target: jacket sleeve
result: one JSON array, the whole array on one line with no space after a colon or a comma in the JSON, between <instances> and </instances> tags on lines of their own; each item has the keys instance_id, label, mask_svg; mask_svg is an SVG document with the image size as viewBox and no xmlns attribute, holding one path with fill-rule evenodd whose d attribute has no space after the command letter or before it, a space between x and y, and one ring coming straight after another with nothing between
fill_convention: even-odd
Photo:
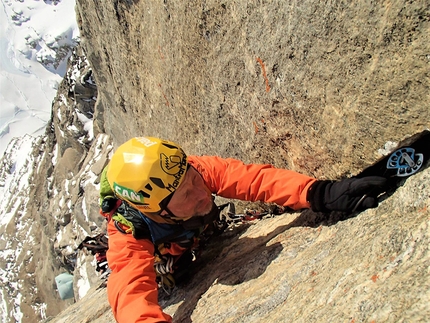
<instances>
[{"instance_id":1,"label":"jacket sleeve","mask_svg":"<svg viewBox=\"0 0 430 323\"><path fill-rule=\"evenodd\" d=\"M154 269L154 247L151 241L145 239L137 240L130 234L123 234L116 229L112 221L108 224L109 244L109 248L107 254L108 263L112 271L109 277L107 286L108 298L110 304L115 318L119 323L125 323L146 322L150 323L161 322L171 322L171 317L163 312L158 303L158 295L156 279L156 275Z\"/></svg>"},{"instance_id":2,"label":"jacket sleeve","mask_svg":"<svg viewBox=\"0 0 430 323\"><path fill-rule=\"evenodd\" d=\"M220 157L212 156L189 156L188 162L203 176L205 183L213 193L226 198L238 199L248 201L260 201L273 203L291 208L295 210L310 207L309 203L306 199L308 189L317 179L289 170L276 168L271 165L253 164L245 164L239 160L231 159L224 159Z\"/></svg>"}]
</instances>

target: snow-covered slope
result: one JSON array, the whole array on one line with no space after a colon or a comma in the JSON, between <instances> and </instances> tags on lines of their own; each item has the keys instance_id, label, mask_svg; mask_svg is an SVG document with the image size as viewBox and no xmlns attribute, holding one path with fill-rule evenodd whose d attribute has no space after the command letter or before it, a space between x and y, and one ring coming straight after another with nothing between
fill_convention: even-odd
<instances>
[{"instance_id":1,"label":"snow-covered slope","mask_svg":"<svg viewBox=\"0 0 430 323\"><path fill-rule=\"evenodd\" d=\"M0 112L0 156L4 151L12 138L26 134L39 135L43 133L50 117L52 101L55 96L59 84L66 71L67 59L70 55L72 47L76 45L79 40L79 36L74 9L75 1L71 0L38 1L32 0L1 0L0 15L0 99L1 103Z\"/></svg>"},{"instance_id":2,"label":"snow-covered slope","mask_svg":"<svg viewBox=\"0 0 430 323\"><path fill-rule=\"evenodd\" d=\"M99 229L102 218L98 215L97 192L97 178L105 163L107 149L111 149L106 135L99 136L94 140L92 117L97 91L91 68L79 47L74 49L68 63L67 71L52 105L52 118L45 133L39 136L26 135L12 139L0 160L0 323L38 322L42 319L53 316L71 304L74 300L61 300L53 280L56 275L66 272L74 274L75 284L75 299L79 299L85 295L92 284L100 283L94 267L94 257L76 249L85 236L90 235ZM92 143L95 148L90 150Z\"/></svg>"},{"instance_id":3,"label":"snow-covered slope","mask_svg":"<svg viewBox=\"0 0 430 323\"><path fill-rule=\"evenodd\" d=\"M1 322L7 322L12 316L16 322L21 322L22 316L20 309L20 305L22 297L20 290L22 286L18 278L22 266L24 265L22 261L18 261L18 257L22 256L23 249L23 245L26 244L25 254L34 243L32 236L27 236L23 241L13 234L22 231L30 232L32 223L29 221L23 221L22 217L26 215L26 207L29 200L30 192L30 179L33 174L33 168L35 164L35 160L31 154L33 147L39 144L41 137L36 138L26 135L20 138L14 138L5 153L10 157L7 159L1 159L0 178L0 210L2 210L0 220L0 257L2 264L0 271L0 314ZM10 295L14 295L13 307L7 305L7 299Z\"/></svg>"},{"instance_id":4,"label":"snow-covered slope","mask_svg":"<svg viewBox=\"0 0 430 323\"><path fill-rule=\"evenodd\" d=\"M1 0L0 15L0 158L0 207L0 322L22 322L29 321L28 313L32 311L42 318L46 316L47 305L39 295L34 268L35 259L34 248L40 235L34 228L36 224L29 216L28 206L35 202L30 190L34 187L34 174L39 173L43 154L34 153L34 149L45 147L47 138L41 136L45 131L46 126L51 117L53 101L67 68L67 61L73 49L79 41L79 34L74 9L75 1ZM27 298L30 293L38 300L32 302ZM55 164L55 155L51 161Z\"/></svg>"}]
</instances>

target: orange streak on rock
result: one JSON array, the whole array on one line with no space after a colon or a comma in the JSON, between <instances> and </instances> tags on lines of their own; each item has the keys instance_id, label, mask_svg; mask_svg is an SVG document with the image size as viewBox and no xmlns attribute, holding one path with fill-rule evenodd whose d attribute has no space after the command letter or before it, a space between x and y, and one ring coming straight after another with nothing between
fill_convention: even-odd
<instances>
[{"instance_id":1,"label":"orange streak on rock","mask_svg":"<svg viewBox=\"0 0 430 323\"><path fill-rule=\"evenodd\" d=\"M257 57L257 60L258 62L261 66L266 85L266 92L269 92L270 91L270 87L266 72L265 66L262 60L260 59L262 58Z\"/></svg>"}]
</instances>

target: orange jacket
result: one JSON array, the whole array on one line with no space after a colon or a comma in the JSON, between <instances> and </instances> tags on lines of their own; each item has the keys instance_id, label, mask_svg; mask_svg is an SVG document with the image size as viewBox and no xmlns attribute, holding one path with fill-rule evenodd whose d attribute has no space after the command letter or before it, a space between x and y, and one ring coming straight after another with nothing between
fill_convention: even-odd
<instances>
[{"instance_id":1,"label":"orange jacket","mask_svg":"<svg viewBox=\"0 0 430 323\"><path fill-rule=\"evenodd\" d=\"M146 322L171 322L171 317L163 312L158 303L156 276L154 269L154 246L150 240L137 240L130 234L121 234L110 221L108 226L109 242L109 248L107 255L109 266L112 270L108 282L108 298L116 320L121 323ZM188 161L202 176L205 183L212 193L227 198L239 199L249 201L258 201L271 202L294 209L309 208L309 204L306 200L307 191L315 179L289 170L277 169L270 165L246 165L240 161L233 159L224 159L219 157L201 156L203 157L189 156Z\"/></svg>"}]
</instances>

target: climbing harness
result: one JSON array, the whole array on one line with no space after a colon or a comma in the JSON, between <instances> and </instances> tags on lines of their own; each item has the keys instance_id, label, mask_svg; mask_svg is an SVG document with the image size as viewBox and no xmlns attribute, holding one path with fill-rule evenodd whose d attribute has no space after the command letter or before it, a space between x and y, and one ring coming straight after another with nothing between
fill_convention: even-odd
<instances>
[{"instance_id":1,"label":"climbing harness","mask_svg":"<svg viewBox=\"0 0 430 323\"><path fill-rule=\"evenodd\" d=\"M203 247L212 237L220 234L230 227L236 226L268 216L284 213L284 208L278 207L270 212L261 212L254 210L246 210L240 214L236 214L234 204L230 202L219 206L214 205L212 210L206 217L196 217L174 224L160 223L153 220L125 202L109 196L102 203L102 209L100 213L108 220L112 220L118 231L124 234L132 234L137 239L150 239L155 247L155 254L154 269L156 274L158 286L169 295L177 284L188 274L191 265L196 262Z\"/></svg>"}]
</instances>

